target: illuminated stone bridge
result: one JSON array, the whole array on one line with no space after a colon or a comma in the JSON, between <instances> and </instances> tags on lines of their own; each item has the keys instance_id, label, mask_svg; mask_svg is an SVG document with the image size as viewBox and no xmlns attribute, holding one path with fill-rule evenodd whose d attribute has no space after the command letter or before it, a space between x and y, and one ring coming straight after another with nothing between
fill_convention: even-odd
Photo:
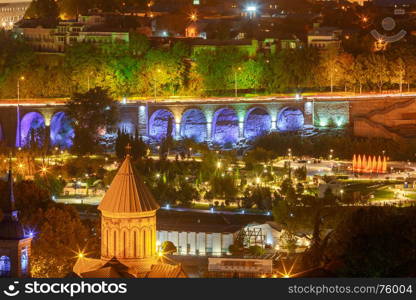
<instances>
[{"instance_id":1,"label":"illuminated stone bridge","mask_svg":"<svg viewBox=\"0 0 416 300\"><path fill-rule=\"evenodd\" d=\"M119 128L131 134L138 130L140 135L155 141L159 141L167 136L169 129L174 139L192 138L198 141L208 141L221 144L230 143L234 144L242 140L249 140L266 133L275 131L284 132L301 130L307 128L343 127L350 124L357 136L374 136L398 139L416 133L416 95L367 95L365 96L327 96L305 97L301 99L290 98L214 99L194 99L131 101L120 103L120 113ZM25 101L19 107L19 117L16 103L12 101L3 101L0 105L0 139L11 145L26 145L34 131L46 130L52 145L62 148L71 147L74 131L65 111L64 99ZM18 124L20 119L20 131Z\"/></svg>"}]
</instances>

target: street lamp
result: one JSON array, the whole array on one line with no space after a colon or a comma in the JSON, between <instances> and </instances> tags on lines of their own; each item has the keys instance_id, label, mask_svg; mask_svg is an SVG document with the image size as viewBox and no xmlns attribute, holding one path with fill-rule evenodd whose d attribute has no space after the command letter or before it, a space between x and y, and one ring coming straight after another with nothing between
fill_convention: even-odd
<instances>
[{"instance_id":1,"label":"street lamp","mask_svg":"<svg viewBox=\"0 0 416 300\"><path fill-rule=\"evenodd\" d=\"M156 74L154 77L154 97L156 100L157 94L156 81L157 83ZM157 73L161 73L161 69L159 67L156 71Z\"/></svg>"},{"instance_id":2,"label":"street lamp","mask_svg":"<svg viewBox=\"0 0 416 300\"><path fill-rule=\"evenodd\" d=\"M22 76L18 78L17 83L17 118L18 134L18 138L17 145L19 147L21 147L21 132L20 115L20 81L26 80L24 76Z\"/></svg>"},{"instance_id":3,"label":"street lamp","mask_svg":"<svg viewBox=\"0 0 416 300\"><path fill-rule=\"evenodd\" d=\"M241 71L241 67L239 67L235 70L234 71L234 83L235 93L235 97L239 96L238 95L237 77L237 71Z\"/></svg>"},{"instance_id":4,"label":"street lamp","mask_svg":"<svg viewBox=\"0 0 416 300\"><path fill-rule=\"evenodd\" d=\"M189 19L193 22L197 21L198 18L196 13L194 12L190 14Z\"/></svg>"}]
</instances>

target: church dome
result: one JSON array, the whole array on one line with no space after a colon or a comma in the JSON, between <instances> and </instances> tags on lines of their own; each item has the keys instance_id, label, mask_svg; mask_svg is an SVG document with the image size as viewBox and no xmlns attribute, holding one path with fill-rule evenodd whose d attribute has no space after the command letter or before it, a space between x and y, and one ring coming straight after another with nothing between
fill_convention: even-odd
<instances>
[{"instance_id":1,"label":"church dome","mask_svg":"<svg viewBox=\"0 0 416 300\"><path fill-rule=\"evenodd\" d=\"M127 155L126 158L115 176L108 190L98 206L98 209L103 212L118 213L139 213L156 211L160 207L152 194L141 178L136 173L131 163L130 155Z\"/></svg>"}]
</instances>

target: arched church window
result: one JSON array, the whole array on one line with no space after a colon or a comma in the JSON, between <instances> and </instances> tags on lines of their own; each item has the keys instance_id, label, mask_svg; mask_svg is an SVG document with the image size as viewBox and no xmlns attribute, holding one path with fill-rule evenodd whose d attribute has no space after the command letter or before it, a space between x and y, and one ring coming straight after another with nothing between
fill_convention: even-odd
<instances>
[{"instance_id":1,"label":"arched church window","mask_svg":"<svg viewBox=\"0 0 416 300\"><path fill-rule=\"evenodd\" d=\"M22 273L23 275L27 275L28 273L29 259L28 255L28 251L26 247L22 249L21 256L21 267Z\"/></svg>"},{"instance_id":2,"label":"arched church window","mask_svg":"<svg viewBox=\"0 0 416 300\"><path fill-rule=\"evenodd\" d=\"M0 277L8 277L10 276L11 268L11 261L9 257L7 256L1 256L0 259Z\"/></svg>"}]
</instances>

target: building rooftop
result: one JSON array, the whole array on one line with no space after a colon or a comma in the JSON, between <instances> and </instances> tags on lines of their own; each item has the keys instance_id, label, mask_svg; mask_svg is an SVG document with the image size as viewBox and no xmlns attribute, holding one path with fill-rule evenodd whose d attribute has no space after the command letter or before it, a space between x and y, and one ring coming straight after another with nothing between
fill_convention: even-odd
<instances>
[{"instance_id":1,"label":"building rooftop","mask_svg":"<svg viewBox=\"0 0 416 300\"><path fill-rule=\"evenodd\" d=\"M162 231L182 231L195 232L218 233L235 233L239 231L248 224L258 223L259 224L272 220L271 216L262 215L228 214L230 215L222 214L200 213L182 211L182 212L163 210L158 210L157 226L157 230Z\"/></svg>"},{"instance_id":2,"label":"building rooftop","mask_svg":"<svg viewBox=\"0 0 416 300\"><path fill-rule=\"evenodd\" d=\"M140 177L136 173L131 163L131 159L130 155L128 155L119 169L110 186L97 209L101 211L116 213L136 213L152 211L159 209L159 206L148 188Z\"/></svg>"}]
</instances>

